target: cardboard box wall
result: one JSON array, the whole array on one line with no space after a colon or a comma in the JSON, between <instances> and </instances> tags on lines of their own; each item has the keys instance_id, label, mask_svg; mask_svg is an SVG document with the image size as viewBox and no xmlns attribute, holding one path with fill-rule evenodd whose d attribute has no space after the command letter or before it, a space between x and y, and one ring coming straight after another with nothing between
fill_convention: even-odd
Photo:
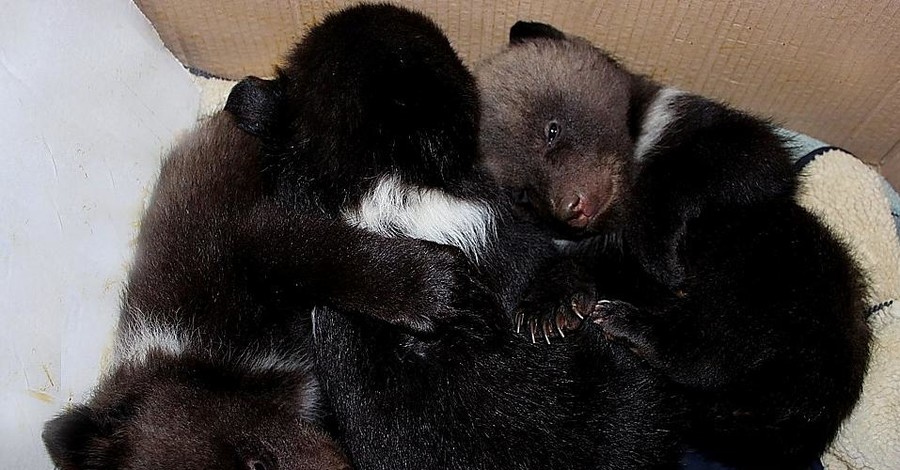
<instances>
[{"instance_id":1,"label":"cardboard box wall","mask_svg":"<svg viewBox=\"0 0 900 470\"><path fill-rule=\"evenodd\" d=\"M900 183L900 2L888 0L723 1L711 0L678 1L450 0L417 0L398 2L425 11L443 27L464 59L470 64L500 48L506 41L509 28L517 19L543 21L589 39L616 55L630 68L668 84L720 99L847 150L882 171L897 188ZM162 36L163 41L186 65L225 78L239 78L251 74L267 76L296 39L329 12L355 2L337 0L135 0Z\"/></svg>"}]
</instances>

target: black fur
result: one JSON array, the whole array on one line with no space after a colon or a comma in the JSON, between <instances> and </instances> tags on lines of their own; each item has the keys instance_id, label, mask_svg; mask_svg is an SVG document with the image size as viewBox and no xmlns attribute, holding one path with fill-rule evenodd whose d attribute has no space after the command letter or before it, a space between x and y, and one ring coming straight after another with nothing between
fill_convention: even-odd
<instances>
[{"instance_id":1,"label":"black fur","mask_svg":"<svg viewBox=\"0 0 900 470\"><path fill-rule=\"evenodd\" d=\"M511 28L509 36L509 42L513 44L525 42L533 38L548 38L564 39L565 35L561 32L550 26L542 23L518 21Z\"/></svg>"},{"instance_id":2,"label":"black fur","mask_svg":"<svg viewBox=\"0 0 900 470\"><path fill-rule=\"evenodd\" d=\"M275 114L275 108L280 97L278 90L272 88L272 82L255 77L248 77L235 85L230 93L224 109L230 112L238 110L247 117L237 123L241 129L255 136L266 136L272 133L275 123L271 121Z\"/></svg>"},{"instance_id":3,"label":"black fur","mask_svg":"<svg viewBox=\"0 0 900 470\"><path fill-rule=\"evenodd\" d=\"M67 411L45 425L44 440L54 463L62 469L153 468L341 469L350 466L340 449L321 428L327 423L310 353L310 308L322 304L364 313L398 325L398 330L430 331L434 322L451 317L472 294L468 262L453 249L412 239L386 239L313 211L299 211L272 192L265 178L258 140L238 129L231 115L221 113L208 120L168 156L143 221L123 303L116 348L118 359L89 402ZM172 341L153 341L140 356L129 352L154 330Z\"/></svg>"},{"instance_id":4,"label":"black fur","mask_svg":"<svg viewBox=\"0 0 900 470\"><path fill-rule=\"evenodd\" d=\"M560 273L550 273L551 281L537 284L524 303L534 324L571 324L571 305L666 375L689 405L688 443L729 464L741 468L803 468L824 451L859 396L869 354L870 332L864 317L864 282L846 248L813 216L796 203L797 176L792 170L787 149L768 123L696 95L681 94L670 100L671 122L646 151L636 155L639 140L653 118L653 102L661 86L629 72L582 39L568 37L546 25L540 28L516 25L510 33L527 30L525 37L513 37L509 48L479 67L478 76L484 102L480 140L487 164L505 187L527 196L522 207L571 240L563 271L577 263L585 272L560 280ZM562 123L550 139L546 129L550 121Z\"/></svg>"},{"instance_id":5,"label":"black fur","mask_svg":"<svg viewBox=\"0 0 900 470\"><path fill-rule=\"evenodd\" d=\"M427 330L432 321L464 306L452 303L470 292L468 279L452 277L467 272L468 263L449 248L407 239L389 240L324 217L297 211L272 194L264 180L258 142L238 129L230 115L222 114L210 118L189 139L174 149L164 165L150 206L144 217L120 317L117 344L119 360L88 402L47 423L44 438L53 461L63 469L127 468L253 468L261 462L269 468L336 469L348 466L339 448L320 430L323 414L309 346L311 307L322 303L367 313L412 329ZM152 326L178 338L180 345L175 353L158 341L150 345L144 358L133 358L128 352ZM432 315L421 318L413 314L427 309Z\"/></svg>"},{"instance_id":6,"label":"black fur","mask_svg":"<svg viewBox=\"0 0 900 470\"><path fill-rule=\"evenodd\" d=\"M358 468L410 469L585 468L596 469L655 468L673 465L672 404L659 387L660 381L622 347L608 343L596 328L564 344L538 346L514 334L511 316L501 307L512 305L538 263L550 254L540 236L526 233L508 215L492 181L476 166L478 106L475 82L437 26L420 14L385 5L360 5L329 16L299 44L271 86L281 97L272 117L263 120L276 123L267 140L267 169L274 192L297 211L322 213L335 219L358 206L381 177L394 176L416 191L430 189L465 202L483 204L492 209L495 235L472 255L475 272L462 266L435 266L435 271L450 269L459 274L448 277L469 288L455 290L445 302L458 307L449 314L437 303L405 309L392 318L331 303L315 310L313 325L318 374L338 424L338 435ZM246 113L238 106L230 107L239 120L259 119L252 104ZM239 90L242 94L255 85L252 80ZM231 97L234 103L244 103L246 97ZM499 305L488 291L499 292ZM420 296L428 296L430 289L423 287Z\"/></svg>"}]
</instances>

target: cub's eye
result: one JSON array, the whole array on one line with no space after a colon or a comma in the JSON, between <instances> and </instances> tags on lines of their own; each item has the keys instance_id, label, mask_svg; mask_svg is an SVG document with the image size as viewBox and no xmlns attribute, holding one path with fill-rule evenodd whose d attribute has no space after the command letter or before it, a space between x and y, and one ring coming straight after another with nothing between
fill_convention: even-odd
<instances>
[{"instance_id":1,"label":"cub's eye","mask_svg":"<svg viewBox=\"0 0 900 470\"><path fill-rule=\"evenodd\" d=\"M545 135L547 146L552 145L561 132L561 127L560 123L556 120L552 120L547 123L545 130Z\"/></svg>"},{"instance_id":2,"label":"cub's eye","mask_svg":"<svg viewBox=\"0 0 900 470\"><path fill-rule=\"evenodd\" d=\"M247 470L268 470L268 466L263 462L259 460L253 459L249 459L246 463Z\"/></svg>"},{"instance_id":3,"label":"cub's eye","mask_svg":"<svg viewBox=\"0 0 900 470\"><path fill-rule=\"evenodd\" d=\"M525 189L515 188L511 192L513 199L516 204L523 205L527 205L531 202Z\"/></svg>"}]
</instances>

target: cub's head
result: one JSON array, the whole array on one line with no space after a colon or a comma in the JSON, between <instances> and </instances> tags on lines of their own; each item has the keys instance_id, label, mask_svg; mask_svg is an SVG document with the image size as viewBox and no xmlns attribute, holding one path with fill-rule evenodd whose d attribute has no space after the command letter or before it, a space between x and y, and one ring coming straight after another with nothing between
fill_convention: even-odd
<instances>
[{"instance_id":1,"label":"cub's head","mask_svg":"<svg viewBox=\"0 0 900 470\"><path fill-rule=\"evenodd\" d=\"M244 129L261 136L277 159L271 163L283 188L311 187L327 200L319 206L332 206L327 199L349 202L371 187L371 183L388 174L414 186L443 187L474 168L477 155L478 112L477 89L474 78L458 57L444 33L426 16L400 7L382 4L354 6L326 17L298 43L273 81L249 77L236 85L226 106Z\"/></svg>"},{"instance_id":2,"label":"cub's head","mask_svg":"<svg viewBox=\"0 0 900 470\"><path fill-rule=\"evenodd\" d=\"M122 369L104 381L91 401L67 410L44 426L43 439L55 466L64 470L134 469L141 470L174 468L198 470L228 469L239 470L348 470L350 466L337 446L307 419L302 402L304 393L293 380L272 375L234 375L224 371L198 366L158 372Z\"/></svg>"},{"instance_id":3,"label":"cub's head","mask_svg":"<svg viewBox=\"0 0 900 470\"><path fill-rule=\"evenodd\" d=\"M523 207L558 229L561 235L571 237L589 235L617 218L627 197L633 175L634 119L631 101L636 88L643 85L642 79L627 72L605 53L581 38L570 37L547 24L518 22L510 30L510 45L504 51L480 64L476 70L482 103L480 146L487 167L505 188L512 190Z\"/></svg>"}]
</instances>

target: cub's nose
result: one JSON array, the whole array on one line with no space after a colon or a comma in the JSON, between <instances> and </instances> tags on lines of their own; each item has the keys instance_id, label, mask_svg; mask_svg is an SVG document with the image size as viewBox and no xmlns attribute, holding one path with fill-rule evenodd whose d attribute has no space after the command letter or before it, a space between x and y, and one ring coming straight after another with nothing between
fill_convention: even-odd
<instances>
[{"instance_id":1,"label":"cub's nose","mask_svg":"<svg viewBox=\"0 0 900 470\"><path fill-rule=\"evenodd\" d=\"M559 204L560 214L560 218L572 227L581 228L587 225L589 221L597 212L597 206L591 203L591 201L580 194L574 194L565 199Z\"/></svg>"}]
</instances>

